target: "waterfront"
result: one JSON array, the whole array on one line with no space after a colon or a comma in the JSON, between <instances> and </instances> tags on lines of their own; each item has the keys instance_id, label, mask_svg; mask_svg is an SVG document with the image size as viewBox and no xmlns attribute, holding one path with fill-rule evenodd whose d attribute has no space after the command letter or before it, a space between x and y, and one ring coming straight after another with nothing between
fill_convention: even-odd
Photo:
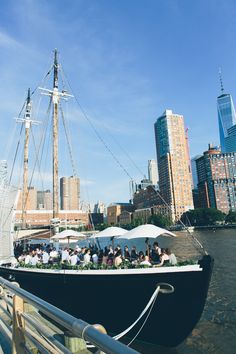
<instances>
[{"instance_id":1,"label":"waterfront","mask_svg":"<svg viewBox=\"0 0 236 354\"><path fill-rule=\"evenodd\" d=\"M213 275L204 312L198 324L186 341L181 344L177 348L171 349L143 344L137 342L132 346L143 354L233 354L236 350L236 283L236 264L235 260L236 248L236 231L233 229L221 229L213 231L206 230L204 231L198 231L194 233L202 243L206 249L215 259L215 263ZM186 235L182 234L175 242L176 246L174 249L177 255L183 254L183 258L189 258L196 254L191 242L186 241ZM159 242L166 242L170 247L173 243L172 239L165 240L162 238Z\"/></svg>"}]
</instances>

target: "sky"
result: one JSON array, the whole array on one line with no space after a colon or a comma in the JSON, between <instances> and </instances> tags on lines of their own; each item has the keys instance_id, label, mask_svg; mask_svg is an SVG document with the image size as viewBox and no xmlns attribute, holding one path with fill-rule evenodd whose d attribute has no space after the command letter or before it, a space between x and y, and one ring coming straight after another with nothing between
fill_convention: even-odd
<instances>
[{"instance_id":1,"label":"sky","mask_svg":"<svg viewBox=\"0 0 236 354\"><path fill-rule=\"evenodd\" d=\"M67 1L22 0L0 0L0 119L1 123L0 136L0 159L7 159L10 165L14 155L12 146L18 142L15 136L16 124L13 118L18 116L24 101L28 87L32 89L38 87L53 62L53 49L58 47L59 61L70 84L69 88L76 98L66 102L64 107L67 117L74 159L81 182L82 201L92 203L99 200L108 204L114 202L127 202L129 198L129 183L130 177L138 182L147 174L147 164L149 159L156 158L154 124L157 118L167 109L172 109L175 113L184 115L185 125L189 132L190 156L201 154L207 149L208 143L219 144L216 99L220 92L220 87L218 71L221 66L225 91L231 93L234 99L236 92L236 52L235 48L236 28L236 2L232 0L74 0ZM60 176L72 175L65 138L61 138L59 150L62 160L59 170ZM44 181L43 187L51 189L49 168L45 163L45 171L40 173ZM48 81L46 87L51 88L51 81ZM39 115L43 115L43 111L40 107ZM22 173L19 167L18 174Z\"/></svg>"}]
</instances>

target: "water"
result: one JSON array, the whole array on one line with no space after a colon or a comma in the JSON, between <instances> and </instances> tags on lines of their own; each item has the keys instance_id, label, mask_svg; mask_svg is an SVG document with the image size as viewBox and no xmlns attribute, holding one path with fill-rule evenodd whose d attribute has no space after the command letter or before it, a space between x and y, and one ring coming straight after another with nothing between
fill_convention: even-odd
<instances>
[{"instance_id":1,"label":"water","mask_svg":"<svg viewBox=\"0 0 236 354\"><path fill-rule=\"evenodd\" d=\"M206 249L215 259L215 264L211 283L205 308L203 313L201 319L189 337L180 345L176 348L172 349L138 343L137 342L132 346L142 354L232 354L236 352L236 229L221 229L214 231L198 231L194 233L198 238ZM159 243L165 247L171 247L179 258L183 259L191 257L195 257L196 253L192 243L188 241L186 234L178 234L181 236L174 240L175 246L173 244L173 240L169 238L161 238ZM139 244L142 247L143 242Z\"/></svg>"}]
</instances>

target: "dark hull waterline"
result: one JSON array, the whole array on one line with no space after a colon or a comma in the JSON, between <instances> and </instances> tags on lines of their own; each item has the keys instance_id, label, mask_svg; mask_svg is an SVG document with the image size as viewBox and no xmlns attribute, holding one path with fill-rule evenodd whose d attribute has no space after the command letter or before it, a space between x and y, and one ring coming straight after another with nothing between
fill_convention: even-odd
<instances>
[{"instance_id":1,"label":"dark hull waterline","mask_svg":"<svg viewBox=\"0 0 236 354\"><path fill-rule=\"evenodd\" d=\"M209 256L204 256L200 263L201 270L191 270L191 266L186 268L182 267L173 271L170 266L163 269L128 270L96 271L46 271L6 267L0 266L0 275L8 279L18 282L21 287L69 313L90 323L102 323L109 333L118 334L131 325L138 317L148 302L156 287L157 283L168 283L174 287L174 292L170 294L159 294L147 322L138 336L140 340L165 346L178 346L191 332L200 318L205 304L213 266L213 259ZM128 335L130 337L134 336L143 322L143 318Z\"/></svg>"}]
</instances>

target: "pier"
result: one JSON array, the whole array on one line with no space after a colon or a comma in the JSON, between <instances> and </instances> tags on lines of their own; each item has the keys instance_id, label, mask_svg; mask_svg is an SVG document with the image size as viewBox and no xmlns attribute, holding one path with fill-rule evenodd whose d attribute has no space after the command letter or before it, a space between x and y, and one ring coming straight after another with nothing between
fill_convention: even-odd
<instances>
[{"instance_id":1,"label":"pier","mask_svg":"<svg viewBox=\"0 0 236 354\"><path fill-rule=\"evenodd\" d=\"M37 353L68 354L88 354L95 350L97 354L107 353L110 354L134 354L138 352L107 335L104 327L99 324L92 325L65 312L32 294L20 288L19 284L12 282L0 277L0 353L9 354Z\"/></svg>"}]
</instances>

